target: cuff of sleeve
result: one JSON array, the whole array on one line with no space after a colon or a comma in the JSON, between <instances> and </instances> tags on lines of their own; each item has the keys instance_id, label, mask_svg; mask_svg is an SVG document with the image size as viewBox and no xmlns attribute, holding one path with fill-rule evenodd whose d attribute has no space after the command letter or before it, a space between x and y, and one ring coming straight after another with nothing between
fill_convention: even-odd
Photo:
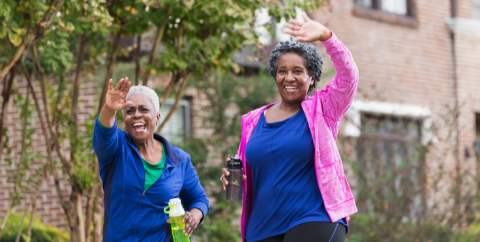
<instances>
[{"instance_id":1,"label":"cuff of sleeve","mask_svg":"<svg viewBox=\"0 0 480 242\"><path fill-rule=\"evenodd\" d=\"M191 207L190 210L194 208L196 208L202 211L203 215L202 219L201 219L200 223L203 222L204 219L209 210L208 205L204 204L206 203L200 202L196 202L198 203L194 203Z\"/></svg>"},{"instance_id":2,"label":"cuff of sleeve","mask_svg":"<svg viewBox=\"0 0 480 242\"><path fill-rule=\"evenodd\" d=\"M100 123L99 118L100 115L99 115L96 120L96 122L97 130L101 133L105 135L111 134L115 130L117 126L117 121L115 117L115 120L114 125L110 128L106 127Z\"/></svg>"},{"instance_id":3,"label":"cuff of sleeve","mask_svg":"<svg viewBox=\"0 0 480 242\"><path fill-rule=\"evenodd\" d=\"M330 31L331 33L331 37L329 39L325 41L321 41L323 45L327 48L330 48L334 46L337 41L338 40L336 36L333 32L334 31Z\"/></svg>"}]
</instances>

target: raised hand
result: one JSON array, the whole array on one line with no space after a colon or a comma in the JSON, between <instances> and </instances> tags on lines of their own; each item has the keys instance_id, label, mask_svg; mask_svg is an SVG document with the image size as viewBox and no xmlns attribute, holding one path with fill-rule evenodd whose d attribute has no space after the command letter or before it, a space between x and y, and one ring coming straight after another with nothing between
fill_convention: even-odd
<instances>
[{"instance_id":1,"label":"raised hand","mask_svg":"<svg viewBox=\"0 0 480 242\"><path fill-rule=\"evenodd\" d=\"M127 101L126 99L126 95L127 95L132 84L128 81L128 77L127 76L124 80L123 78L116 84L115 88L113 88L112 83L112 79L110 79L108 86L108 90L106 96L106 101L105 105L109 108L113 110L117 111L121 110L127 106L133 104L131 101Z\"/></svg>"},{"instance_id":2,"label":"raised hand","mask_svg":"<svg viewBox=\"0 0 480 242\"><path fill-rule=\"evenodd\" d=\"M307 15L303 14L303 17L306 23L302 23L294 19L290 19L289 22L284 25L285 27L291 29L289 30L287 29L282 32L292 35L298 37L295 41L308 42L313 42L317 40L324 41L328 40L331 36L331 31L323 25L310 19Z\"/></svg>"}]
</instances>

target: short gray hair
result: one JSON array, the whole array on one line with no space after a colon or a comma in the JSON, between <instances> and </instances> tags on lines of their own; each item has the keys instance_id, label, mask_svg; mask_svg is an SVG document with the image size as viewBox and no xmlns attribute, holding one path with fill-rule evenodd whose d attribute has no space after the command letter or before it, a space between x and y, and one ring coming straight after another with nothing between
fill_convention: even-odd
<instances>
[{"instance_id":1,"label":"short gray hair","mask_svg":"<svg viewBox=\"0 0 480 242\"><path fill-rule=\"evenodd\" d=\"M152 89L146 86L140 85L136 85L138 86L132 86L129 91L126 97L127 101L132 94L141 94L147 98L152 104L156 112L156 114L159 114L160 113L160 109L159 98L156 92Z\"/></svg>"},{"instance_id":2,"label":"short gray hair","mask_svg":"<svg viewBox=\"0 0 480 242\"><path fill-rule=\"evenodd\" d=\"M309 92L314 89L322 74L322 70L323 60L321 55L317 48L313 44L304 42L296 42L292 36L289 41L280 42L271 52L270 57L268 64L268 69L271 76L275 79L278 66L278 62L281 57L286 53L293 53L297 54L301 56L305 59L305 64L309 75L315 77L313 85L309 87Z\"/></svg>"}]
</instances>

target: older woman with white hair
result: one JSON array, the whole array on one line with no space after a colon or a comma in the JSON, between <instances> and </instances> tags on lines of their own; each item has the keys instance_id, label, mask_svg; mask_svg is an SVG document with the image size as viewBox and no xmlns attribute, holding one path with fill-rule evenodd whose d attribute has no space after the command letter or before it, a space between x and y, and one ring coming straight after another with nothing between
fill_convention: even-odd
<instances>
[{"instance_id":1,"label":"older woman with white hair","mask_svg":"<svg viewBox=\"0 0 480 242\"><path fill-rule=\"evenodd\" d=\"M98 159L105 197L104 202L105 206L103 236L103 241L173 241L171 229L167 215L163 212L170 199L179 197L186 212L184 218L185 226L184 233L190 236L209 210L209 202L204 190L200 183L194 168L190 161L190 155L179 148L171 145L166 139L153 132L160 121L160 108L158 95L150 88L143 86L132 86L126 77L120 80L114 88L110 79L106 98L106 102L95 124L93 140L93 146ZM124 117L125 131L118 129L116 122L116 112L122 110Z\"/></svg>"}]
</instances>

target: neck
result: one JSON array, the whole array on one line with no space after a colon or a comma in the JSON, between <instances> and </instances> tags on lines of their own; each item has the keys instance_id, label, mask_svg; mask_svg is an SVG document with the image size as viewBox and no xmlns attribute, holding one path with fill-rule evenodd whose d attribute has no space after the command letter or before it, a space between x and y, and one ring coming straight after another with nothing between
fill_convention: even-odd
<instances>
[{"instance_id":1,"label":"neck","mask_svg":"<svg viewBox=\"0 0 480 242\"><path fill-rule=\"evenodd\" d=\"M142 142L138 141L134 141L135 144L139 152L142 156L144 156L148 154L152 154L155 153L156 150L160 144L155 140L153 136L151 137L153 138L146 140L148 141Z\"/></svg>"},{"instance_id":2,"label":"neck","mask_svg":"<svg viewBox=\"0 0 480 242\"><path fill-rule=\"evenodd\" d=\"M292 103L286 102L282 100L279 106L279 109L282 111L291 113L292 112L297 112L302 108L301 105L302 102L296 102Z\"/></svg>"}]
</instances>

